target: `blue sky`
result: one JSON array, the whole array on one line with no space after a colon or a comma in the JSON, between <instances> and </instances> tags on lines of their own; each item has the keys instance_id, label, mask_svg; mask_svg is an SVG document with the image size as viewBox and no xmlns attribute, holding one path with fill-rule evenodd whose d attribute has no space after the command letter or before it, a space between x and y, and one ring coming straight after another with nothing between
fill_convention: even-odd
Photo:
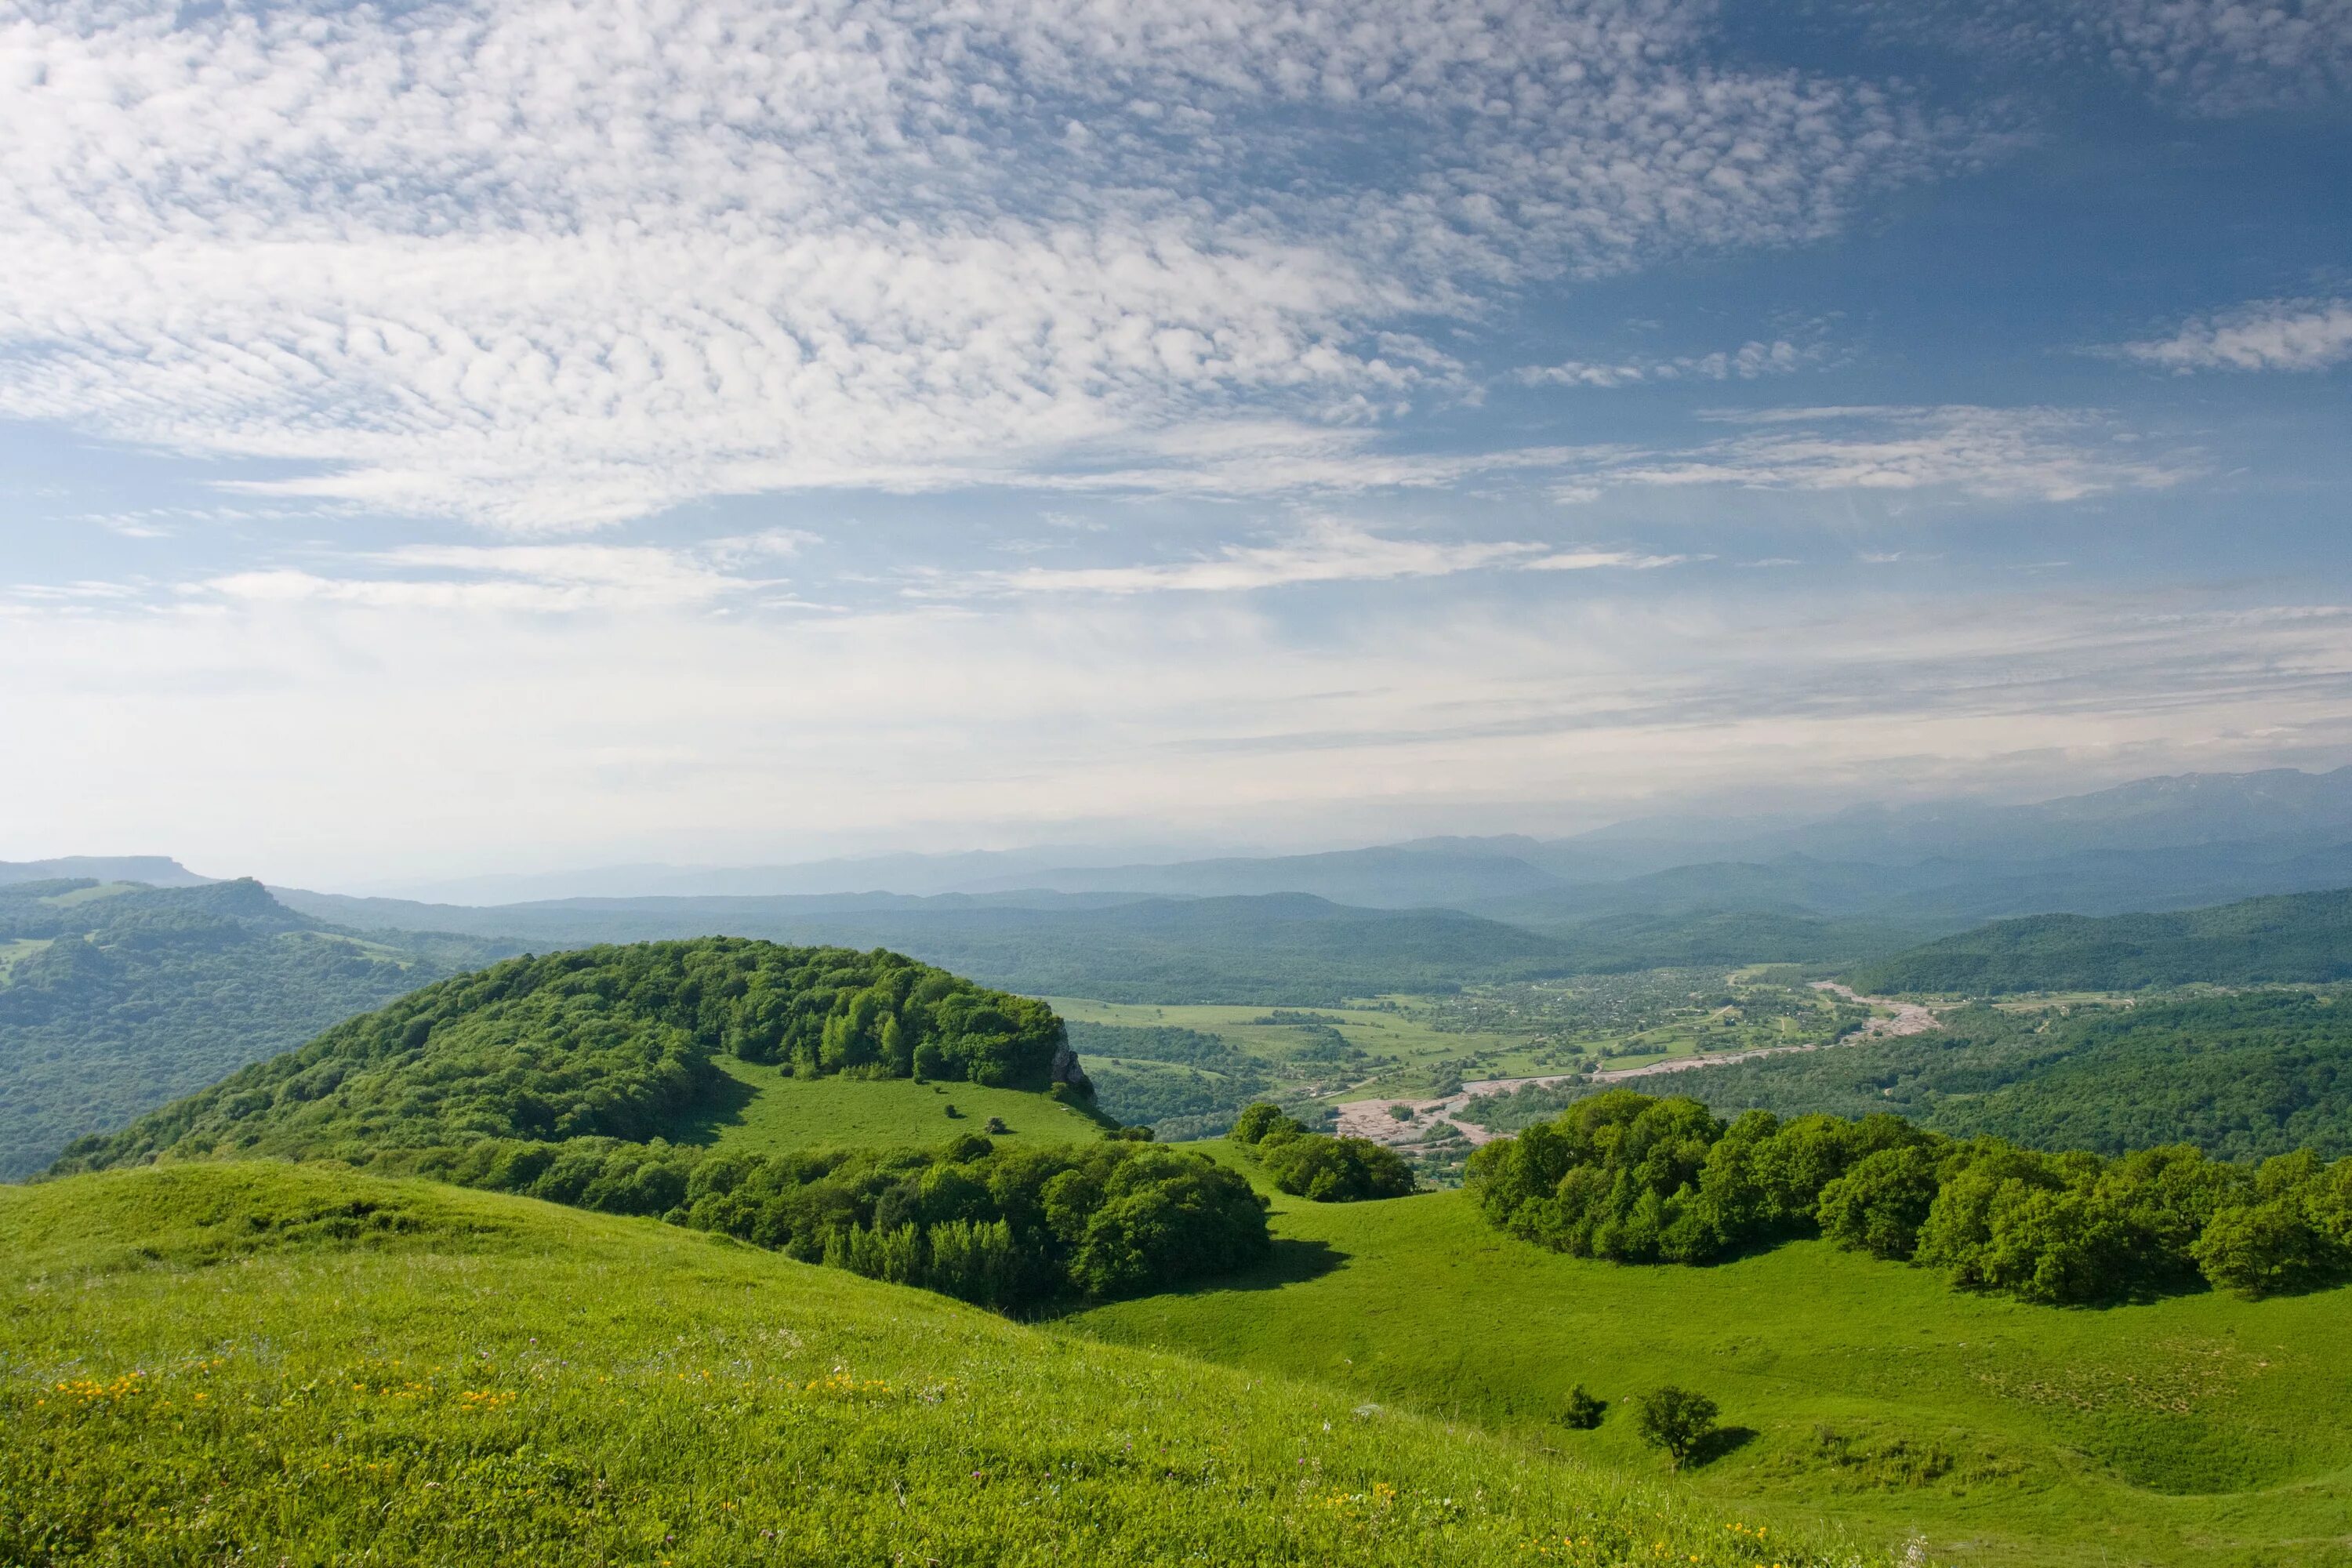
<instances>
[{"instance_id":1,"label":"blue sky","mask_svg":"<svg viewBox=\"0 0 2352 1568\"><path fill-rule=\"evenodd\" d=\"M2061 793L2152 773L2352 762L2352 615L2344 539L2352 422L2352 4L2121 0L2104 5L1245 4L753 5L748 0L235 7L17 0L0 31L0 724L19 753L0 781L0 858L160 848L209 869L356 885L457 871L1071 841L1323 846L1435 831L1568 830L1664 805Z\"/></svg>"}]
</instances>

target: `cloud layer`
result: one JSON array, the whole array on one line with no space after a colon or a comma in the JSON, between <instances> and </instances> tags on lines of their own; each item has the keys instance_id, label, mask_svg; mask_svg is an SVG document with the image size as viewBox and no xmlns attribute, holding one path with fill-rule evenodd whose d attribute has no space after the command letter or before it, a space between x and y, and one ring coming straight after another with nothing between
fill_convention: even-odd
<instances>
[{"instance_id":1,"label":"cloud layer","mask_svg":"<svg viewBox=\"0 0 2352 1568\"><path fill-rule=\"evenodd\" d=\"M1864 192L1936 164L1940 134L1879 89L1790 72L1712 68L1699 49L1710 8L1676 0L1374 0L1348 7L1160 0L1110 9L1064 0L955 9L888 0L837 7L709 0L512 0L350 10L297 5L204 11L114 0L28 0L0 28L0 411L190 452L289 465L268 487L308 497L533 530L597 524L711 493L846 484L914 488L1053 472L1073 448L1109 449L1232 419L1358 425L1462 389L1466 371L1415 324L1473 316L1533 279L1606 273L1694 248L1784 244L1834 231Z\"/></svg>"}]
</instances>

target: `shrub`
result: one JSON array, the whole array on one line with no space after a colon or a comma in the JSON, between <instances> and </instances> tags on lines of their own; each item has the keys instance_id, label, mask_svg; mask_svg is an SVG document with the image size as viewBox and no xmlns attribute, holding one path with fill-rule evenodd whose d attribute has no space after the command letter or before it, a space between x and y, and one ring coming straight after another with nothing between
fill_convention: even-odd
<instances>
[{"instance_id":1,"label":"shrub","mask_svg":"<svg viewBox=\"0 0 2352 1568\"><path fill-rule=\"evenodd\" d=\"M1673 1468L1679 1469L1715 1432L1718 1407L1710 1397L1672 1385L1664 1385L1637 1397L1634 1408L1637 1433L1645 1443L1665 1452Z\"/></svg>"},{"instance_id":2,"label":"shrub","mask_svg":"<svg viewBox=\"0 0 2352 1568\"><path fill-rule=\"evenodd\" d=\"M1576 1430L1591 1430L1599 1427L1606 1409L1606 1402L1592 1396L1580 1383L1572 1386L1565 1404L1562 1419L1565 1426Z\"/></svg>"}]
</instances>

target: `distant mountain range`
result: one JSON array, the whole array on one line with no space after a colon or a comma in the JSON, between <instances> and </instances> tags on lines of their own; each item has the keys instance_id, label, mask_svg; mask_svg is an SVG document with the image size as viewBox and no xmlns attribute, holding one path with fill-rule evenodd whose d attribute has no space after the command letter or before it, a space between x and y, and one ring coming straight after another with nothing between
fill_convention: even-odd
<instances>
[{"instance_id":1,"label":"distant mountain range","mask_svg":"<svg viewBox=\"0 0 2352 1568\"><path fill-rule=\"evenodd\" d=\"M2153 778L2093 793L2021 806L1959 802L1853 808L1811 821L1649 818L1559 840L1517 836L1432 838L1317 854L1113 860L1053 848L938 856L905 855L767 868L620 867L548 877L484 879L457 886L450 906L495 907L597 899L824 898L869 893L986 898L1006 907L1057 908L1066 897L1218 898L1299 893L1365 909L1447 908L1556 934L1598 918L1725 910L1874 920L1925 931L2033 912L2112 913L2167 909L2352 884L2352 767L2319 774L2289 770Z\"/></svg>"}]
</instances>

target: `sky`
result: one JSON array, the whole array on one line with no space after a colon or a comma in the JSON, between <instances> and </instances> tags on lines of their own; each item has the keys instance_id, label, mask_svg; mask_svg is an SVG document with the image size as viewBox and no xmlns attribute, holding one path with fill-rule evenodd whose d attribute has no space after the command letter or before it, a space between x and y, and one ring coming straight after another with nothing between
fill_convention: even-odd
<instances>
[{"instance_id":1,"label":"sky","mask_svg":"<svg viewBox=\"0 0 2352 1568\"><path fill-rule=\"evenodd\" d=\"M1438 833L1569 832L1638 813L1962 795L2032 799L2156 773L2352 763L2352 0L2048 0L2048 4L1097 0L530 0L364 5L0 0L0 854L173 853L203 871L340 887L649 860L712 864L1040 843L1301 849Z\"/></svg>"}]
</instances>

